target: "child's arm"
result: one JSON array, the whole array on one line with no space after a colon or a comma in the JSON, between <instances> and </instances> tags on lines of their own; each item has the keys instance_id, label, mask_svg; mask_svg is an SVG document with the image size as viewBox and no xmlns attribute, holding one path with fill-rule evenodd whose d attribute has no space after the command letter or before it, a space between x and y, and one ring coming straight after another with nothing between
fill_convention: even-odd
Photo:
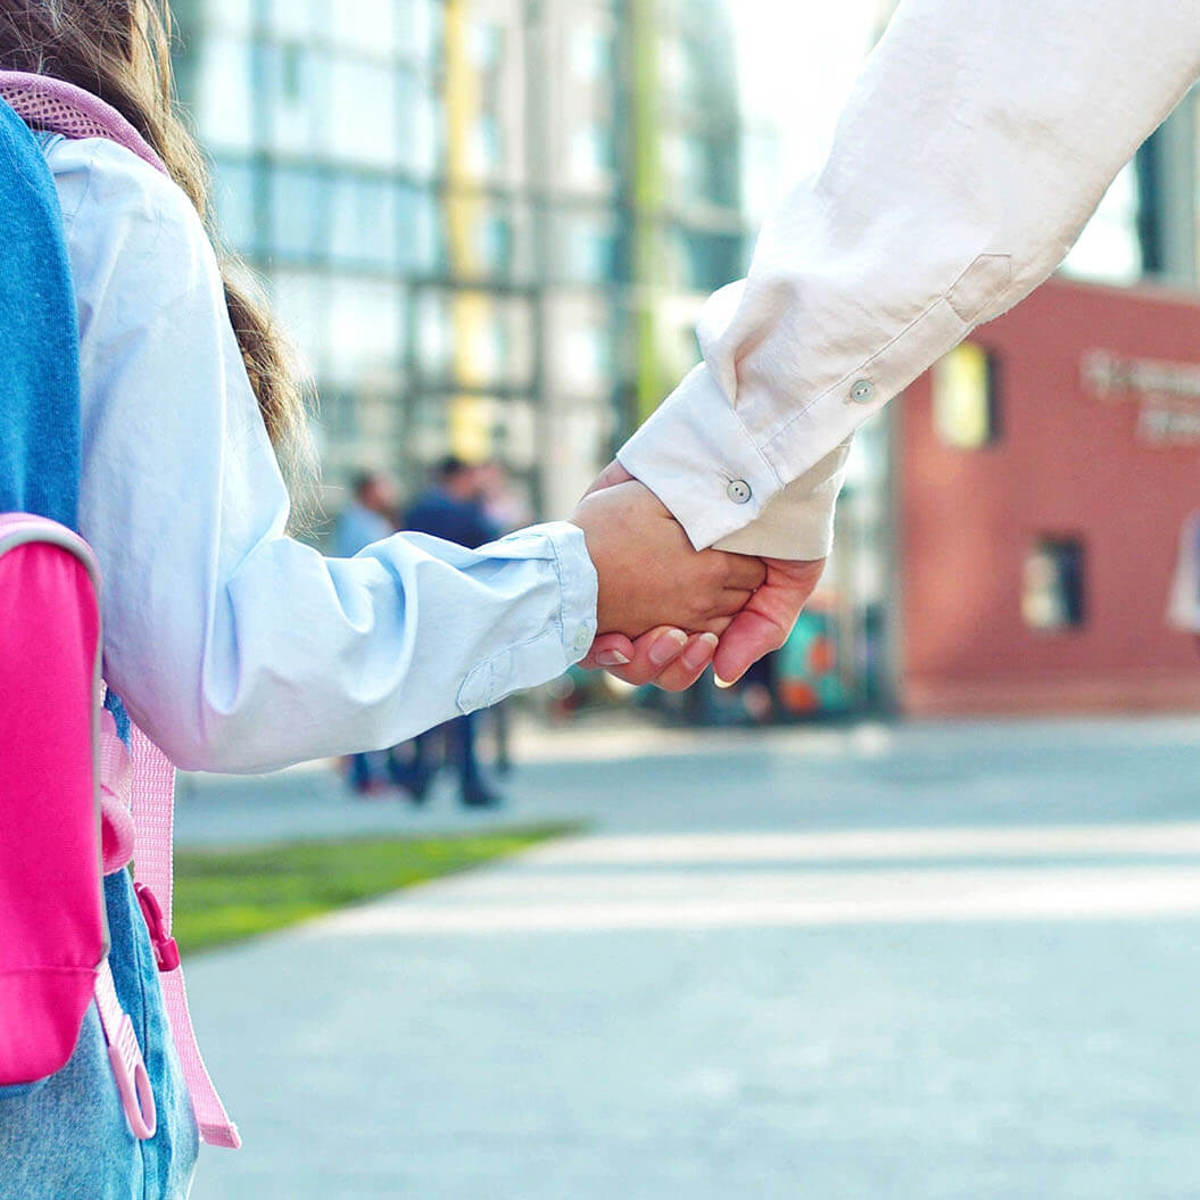
<instances>
[{"instance_id":1,"label":"child's arm","mask_svg":"<svg viewBox=\"0 0 1200 1200\"><path fill-rule=\"evenodd\" d=\"M183 767L247 772L328 754L389 745L455 715L553 677L585 654L596 631L597 580L580 527L565 522L534 527L474 552L422 535L396 535L347 560L328 559L283 533L290 506L225 310L216 264L198 220L178 190L121 149L101 142L60 145L49 154L64 205L81 321L84 435L81 528L99 556L105 579L105 675L141 726ZM690 616L711 621L720 607L733 612L753 584L737 556L694 554L678 526L638 484L616 512L586 505L579 518L605 572L621 582L600 615L615 627L639 632L690 593L702 602ZM632 513L641 515L636 543L656 570L623 570L613 528ZM741 565L739 577L722 569L723 561Z\"/></svg>"}]
</instances>

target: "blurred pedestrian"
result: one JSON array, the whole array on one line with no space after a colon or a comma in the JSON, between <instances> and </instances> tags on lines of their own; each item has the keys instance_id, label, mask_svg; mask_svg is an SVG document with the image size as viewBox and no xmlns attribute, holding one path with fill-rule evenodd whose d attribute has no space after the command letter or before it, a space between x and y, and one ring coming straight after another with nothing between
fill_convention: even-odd
<instances>
[{"instance_id":1,"label":"blurred pedestrian","mask_svg":"<svg viewBox=\"0 0 1200 1200\"><path fill-rule=\"evenodd\" d=\"M340 513L335 524L332 541L334 554L340 558L351 558L369 545L389 537L397 529L398 490L392 477L385 471L369 470L356 475L352 484L352 501ZM386 776L377 770L378 755L373 752L359 752L346 759L348 781L356 794L369 797L386 790L389 782L408 791L419 801L424 795L423 779L401 761L396 746L382 752Z\"/></svg>"},{"instance_id":2,"label":"blurred pedestrian","mask_svg":"<svg viewBox=\"0 0 1200 1200\"><path fill-rule=\"evenodd\" d=\"M407 531L426 533L471 549L496 539L501 531L489 518L483 503L483 473L480 467L451 455L443 458L436 466L432 485L418 496L404 513L404 526Z\"/></svg>"},{"instance_id":3,"label":"blurred pedestrian","mask_svg":"<svg viewBox=\"0 0 1200 1200\"><path fill-rule=\"evenodd\" d=\"M481 501L486 518L498 534L502 535L530 524L533 518L533 510L523 492L515 486L510 473L500 460L494 458L480 465L477 472ZM494 741L494 767L499 774L508 775L512 769L510 710L510 699L503 699L485 712L491 724Z\"/></svg>"},{"instance_id":4,"label":"blurred pedestrian","mask_svg":"<svg viewBox=\"0 0 1200 1200\"><path fill-rule=\"evenodd\" d=\"M497 459L490 459L475 470L479 496L486 518L500 535L531 524L533 517L533 510L524 492L514 484L511 474L502 462Z\"/></svg>"},{"instance_id":5,"label":"blurred pedestrian","mask_svg":"<svg viewBox=\"0 0 1200 1200\"><path fill-rule=\"evenodd\" d=\"M1180 535L1176 568L1170 593L1167 620L1172 628L1195 635L1197 649L1200 650L1200 509L1189 514L1185 520Z\"/></svg>"},{"instance_id":6,"label":"blurred pedestrian","mask_svg":"<svg viewBox=\"0 0 1200 1200\"><path fill-rule=\"evenodd\" d=\"M355 477L352 484L352 501L340 513L335 524L333 536L333 554L340 558L350 558L372 543L384 539L396 531L397 525L398 496L395 481L384 471L365 471Z\"/></svg>"},{"instance_id":7,"label":"blurred pedestrian","mask_svg":"<svg viewBox=\"0 0 1200 1200\"><path fill-rule=\"evenodd\" d=\"M424 533L473 549L497 539L501 532L489 518L484 507L485 471L454 456L447 456L437 465L434 484L418 497L403 517L405 528L412 532ZM413 788L423 791L438 766L433 756L435 742L441 741L449 761L458 775L462 805L473 808L494 807L501 803L501 796L487 786L478 761L476 743L478 713L467 713L415 738L415 750L410 767Z\"/></svg>"}]
</instances>

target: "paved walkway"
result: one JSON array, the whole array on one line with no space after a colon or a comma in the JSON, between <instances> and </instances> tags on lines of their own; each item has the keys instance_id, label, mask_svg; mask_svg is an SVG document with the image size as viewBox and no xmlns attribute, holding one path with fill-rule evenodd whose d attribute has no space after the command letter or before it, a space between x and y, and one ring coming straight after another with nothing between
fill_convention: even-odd
<instances>
[{"instance_id":1,"label":"paved walkway","mask_svg":"<svg viewBox=\"0 0 1200 1200\"><path fill-rule=\"evenodd\" d=\"M195 960L189 974L198 1027L248 1145L241 1153L204 1152L197 1199L411 1196L446 1200L866 1197L1109 1197L1118 1200L1200 1196L1200 1057L1195 998L1200 977L1200 723L1188 721L939 726L650 740L619 763L581 738L522 771L512 806L519 817L595 815L596 834L543 847L509 863L345 911L284 935ZM190 802L217 811L230 801L219 784ZM435 823L436 810L394 819Z\"/></svg>"}]
</instances>

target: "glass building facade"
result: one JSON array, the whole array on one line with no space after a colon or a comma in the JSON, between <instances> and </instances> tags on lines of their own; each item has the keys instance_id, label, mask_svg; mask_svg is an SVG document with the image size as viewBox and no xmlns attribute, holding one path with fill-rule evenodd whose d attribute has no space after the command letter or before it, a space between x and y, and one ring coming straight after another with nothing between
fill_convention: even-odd
<instances>
[{"instance_id":1,"label":"glass building facade","mask_svg":"<svg viewBox=\"0 0 1200 1200\"><path fill-rule=\"evenodd\" d=\"M224 237L261 276L318 389L318 437L327 480L336 486L361 467L388 467L416 485L426 465L450 450L469 458L498 457L524 483L537 512L563 515L622 438L697 358L692 324L702 298L743 271L749 239L741 204L740 131L731 27L724 0L177 0L179 90L213 166L214 196Z\"/></svg>"}]
</instances>

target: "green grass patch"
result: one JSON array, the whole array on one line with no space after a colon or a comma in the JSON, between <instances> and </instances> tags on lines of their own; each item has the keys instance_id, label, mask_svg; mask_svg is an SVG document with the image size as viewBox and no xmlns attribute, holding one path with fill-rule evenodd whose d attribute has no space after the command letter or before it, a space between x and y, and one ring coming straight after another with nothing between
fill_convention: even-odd
<instances>
[{"instance_id":1,"label":"green grass patch","mask_svg":"<svg viewBox=\"0 0 1200 1200\"><path fill-rule=\"evenodd\" d=\"M372 838L273 844L248 847L181 850L175 854L175 893L173 931L183 952L193 952L273 931L342 906L484 864L540 842L574 832L578 827L566 823L516 827L485 832L421 837Z\"/></svg>"}]
</instances>

